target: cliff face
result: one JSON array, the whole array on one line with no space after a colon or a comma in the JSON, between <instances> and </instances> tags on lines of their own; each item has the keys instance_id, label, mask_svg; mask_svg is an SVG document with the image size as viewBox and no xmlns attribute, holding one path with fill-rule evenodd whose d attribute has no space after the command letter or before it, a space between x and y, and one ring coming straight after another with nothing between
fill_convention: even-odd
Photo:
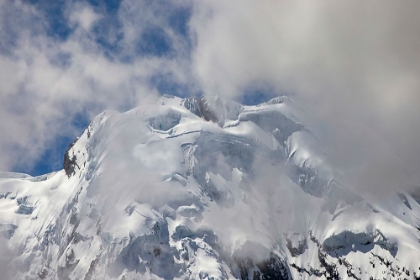
<instances>
[{"instance_id":1,"label":"cliff face","mask_svg":"<svg viewBox=\"0 0 420 280\"><path fill-rule=\"evenodd\" d=\"M65 152L64 154L63 169L66 175L69 177L75 174L76 169L77 165L77 157L74 153L74 150L72 154L71 148L74 146L77 140L76 138L69 146Z\"/></svg>"},{"instance_id":2,"label":"cliff face","mask_svg":"<svg viewBox=\"0 0 420 280\"><path fill-rule=\"evenodd\" d=\"M419 277L420 242L420 208L418 196L406 193L394 193L392 202L385 205L375 204L352 192L336 175L341 171L332 166L310 128L300 121L302 113L289 98L281 97L256 106L243 106L235 102L214 97L183 99L165 95L156 105L139 107L122 114L108 111L96 117L82 135L70 145L64 156L63 170L38 177L0 173L0 216L1 252L11 257L0 258L8 279L305 279L382 279Z\"/></svg>"}]
</instances>

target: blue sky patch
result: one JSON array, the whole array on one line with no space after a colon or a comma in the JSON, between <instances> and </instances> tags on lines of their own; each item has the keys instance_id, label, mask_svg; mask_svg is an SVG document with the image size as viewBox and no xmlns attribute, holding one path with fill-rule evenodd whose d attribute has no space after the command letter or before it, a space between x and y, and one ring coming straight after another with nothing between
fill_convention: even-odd
<instances>
[{"instance_id":1,"label":"blue sky patch","mask_svg":"<svg viewBox=\"0 0 420 280\"><path fill-rule=\"evenodd\" d=\"M46 36L54 41L63 42L69 39L78 27L70 24L69 15L74 5L89 5L100 17L92 26L86 39L96 47L110 60L117 60L127 64L131 63L138 57L166 57L170 59L178 55L172 36L176 36L177 44L182 44L181 56L188 56L192 49L192 43L188 25L192 15L192 7L171 2L157 0L153 1L146 0L139 3L141 7L160 19L156 22L145 20L132 41L126 41L123 23L125 19L120 17L128 11L120 11L122 0L23 0L38 10L32 17L40 17L27 19L22 15L20 20L19 13L0 19L8 24L2 26L9 26L8 30L0 30L1 34L0 51L3 49L12 51L17 32L23 28L35 35L40 34ZM40 151L41 156L33 163L23 162L25 158L23 148L16 148L16 154L21 154L22 161L15 166L14 171L27 173L35 176L62 169L64 152L76 136L80 136L89 124L88 112L99 112L102 108L98 108L93 104L89 104L81 111L73 115L69 114L72 119L71 123L63 126L62 131L54 140L47 144L44 151ZM168 94L182 97L202 95L195 91L190 84L182 84L173 76L160 72L148 81L152 87L156 88L160 94ZM65 69L71 66L71 54L64 53L48 54L49 63L60 68ZM28 113L29 93L22 92L18 98L22 101L16 103L17 97L15 96L10 109L15 113ZM136 11L129 11L135 20L138 15ZM131 103L119 109L131 109ZM134 93L125 92L126 97ZM14 5L6 5L12 9ZM22 25L16 27L16 22ZM5 15L5 10L0 12ZM171 36L166 33L171 31Z\"/></svg>"},{"instance_id":2,"label":"blue sky patch","mask_svg":"<svg viewBox=\"0 0 420 280\"><path fill-rule=\"evenodd\" d=\"M65 14L66 4L67 3L65 0L53 0L55 1L47 0L26 0L25 2L32 5L37 8L39 12L43 15L43 19L45 20L47 25L45 30L47 35L61 40L65 40L71 34L72 30L69 25L68 19Z\"/></svg>"},{"instance_id":3,"label":"blue sky patch","mask_svg":"<svg viewBox=\"0 0 420 280\"><path fill-rule=\"evenodd\" d=\"M122 42L124 38L124 34L122 30L122 25L118 18L112 15L109 15L99 20L93 27L92 32L95 37L95 41L101 48L106 56L111 59L118 57L123 53L124 49Z\"/></svg>"},{"instance_id":4,"label":"blue sky patch","mask_svg":"<svg viewBox=\"0 0 420 280\"><path fill-rule=\"evenodd\" d=\"M170 15L169 20L169 24L174 31L183 36L187 38L188 38L188 23L191 17L192 13L191 8L189 7L178 7L180 8L175 8L172 14Z\"/></svg>"},{"instance_id":5,"label":"blue sky patch","mask_svg":"<svg viewBox=\"0 0 420 280\"><path fill-rule=\"evenodd\" d=\"M88 3L94 7L96 7L105 12L106 14L111 15L115 14L118 12L120 5L122 1L120 0L88 0Z\"/></svg>"},{"instance_id":6,"label":"blue sky patch","mask_svg":"<svg viewBox=\"0 0 420 280\"><path fill-rule=\"evenodd\" d=\"M244 94L239 97L238 102L245 105L254 105L269 101L271 99L279 95L275 93L275 92L267 88L251 88L246 90L245 90Z\"/></svg>"},{"instance_id":7,"label":"blue sky patch","mask_svg":"<svg viewBox=\"0 0 420 280\"><path fill-rule=\"evenodd\" d=\"M187 86L189 85L181 84L174 79L174 78L169 75L156 75L151 78L151 82L152 86L156 88L161 95L167 94L177 96L184 98L184 97L196 95L197 93L191 91L191 89Z\"/></svg>"},{"instance_id":8,"label":"blue sky patch","mask_svg":"<svg viewBox=\"0 0 420 280\"><path fill-rule=\"evenodd\" d=\"M153 56L162 56L168 54L172 49L172 43L169 37L161 27L157 26L146 27L141 36L139 41L136 46L136 54L144 56L150 55Z\"/></svg>"},{"instance_id":9,"label":"blue sky patch","mask_svg":"<svg viewBox=\"0 0 420 280\"><path fill-rule=\"evenodd\" d=\"M62 169L63 165L64 154L70 143L72 143L75 137L67 135L59 135L45 150L42 154L37 160L32 167L28 172L28 168L24 168L21 166L17 166L15 170L16 172L20 172L27 173L33 176L36 176L48 173L54 171ZM75 114L70 125L81 133L86 129L90 122L86 111L82 111Z\"/></svg>"}]
</instances>

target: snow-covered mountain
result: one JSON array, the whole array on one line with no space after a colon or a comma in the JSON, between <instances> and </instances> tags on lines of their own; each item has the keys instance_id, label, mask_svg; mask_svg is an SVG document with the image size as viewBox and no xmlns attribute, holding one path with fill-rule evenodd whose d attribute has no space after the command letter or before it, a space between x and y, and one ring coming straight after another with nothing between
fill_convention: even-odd
<instances>
[{"instance_id":1,"label":"snow-covered mountain","mask_svg":"<svg viewBox=\"0 0 420 280\"><path fill-rule=\"evenodd\" d=\"M12 173L0 173L0 279L339 279L412 279L420 277L420 198L411 193L402 192L389 195L390 199L384 204L375 203L355 193L341 180L337 168L331 164L318 139L304 121L308 117L290 97L280 97L256 106L243 106L235 102L216 97L182 99L164 95L156 104L141 106L125 113L106 111L95 118L82 135L71 144L64 157L64 170L38 177Z\"/></svg>"}]
</instances>

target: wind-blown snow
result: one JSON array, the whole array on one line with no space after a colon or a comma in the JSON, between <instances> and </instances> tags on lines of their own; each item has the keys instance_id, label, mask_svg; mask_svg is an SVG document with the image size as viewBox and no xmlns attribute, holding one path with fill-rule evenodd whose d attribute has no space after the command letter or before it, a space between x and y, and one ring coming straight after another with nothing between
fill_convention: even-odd
<instances>
[{"instance_id":1,"label":"wind-blown snow","mask_svg":"<svg viewBox=\"0 0 420 280\"><path fill-rule=\"evenodd\" d=\"M165 95L154 105L141 106L125 113L107 111L96 117L66 153L66 170L38 177L0 172L0 231L2 246L0 250L10 252L10 258L0 259L7 266L8 279L141 279L351 279L420 277L420 204L410 193L395 193L387 204L376 204L351 191L337 176L341 171L334 168L310 128L300 121L309 118L287 97L280 97L256 106L243 106L235 102L218 98L183 99Z\"/></svg>"}]
</instances>

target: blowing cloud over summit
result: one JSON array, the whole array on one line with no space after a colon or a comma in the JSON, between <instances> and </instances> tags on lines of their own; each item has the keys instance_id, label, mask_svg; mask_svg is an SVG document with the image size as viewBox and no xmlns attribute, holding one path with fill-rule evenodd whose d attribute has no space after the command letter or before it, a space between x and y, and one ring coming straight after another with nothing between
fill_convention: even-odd
<instances>
[{"instance_id":1,"label":"blowing cloud over summit","mask_svg":"<svg viewBox=\"0 0 420 280\"><path fill-rule=\"evenodd\" d=\"M0 259L0 271L8 271L10 279L29 276L57 279L132 279L139 273L146 279L247 279L270 276L285 279L327 277L365 279L379 277L374 266L379 266L391 276L401 273L390 261L419 278L420 273L412 260L419 257L420 199L420 16L420 1L370 1L228 1L56 0L2 0L0 4L0 210L0 234L5 241L0 244L0 253L11 258ZM81 254L88 247L93 248L91 254ZM355 222L362 215L366 220Z\"/></svg>"},{"instance_id":2,"label":"blowing cloud over summit","mask_svg":"<svg viewBox=\"0 0 420 280\"><path fill-rule=\"evenodd\" d=\"M190 96L206 94L223 96L251 104L279 95L290 94L309 99L319 115L320 121L328 130L343 156L352 155L359 131L353 133L352 127L341 129L348 121L371 127L380 135L387 138L409 164L417 164L420 152L417 144L420 136L416 128L419 120L419 58L420 40L417 29L420 24L417 14L420 7L417 1L408 1L403 4L390 1L354 2L339 3L327 1L290 3L286 1L102 1L42 1L2 1L0 11L0 58L1 64L0 103L1 109L0 166L1 170L17 170L35 174L40 163L46 171L56 170L60 165L54 154L63 152L67 144L85 128L91 118L105 109L127 110L145 101L146 97L167 94Z\"/></svg>"}]
</instances>

